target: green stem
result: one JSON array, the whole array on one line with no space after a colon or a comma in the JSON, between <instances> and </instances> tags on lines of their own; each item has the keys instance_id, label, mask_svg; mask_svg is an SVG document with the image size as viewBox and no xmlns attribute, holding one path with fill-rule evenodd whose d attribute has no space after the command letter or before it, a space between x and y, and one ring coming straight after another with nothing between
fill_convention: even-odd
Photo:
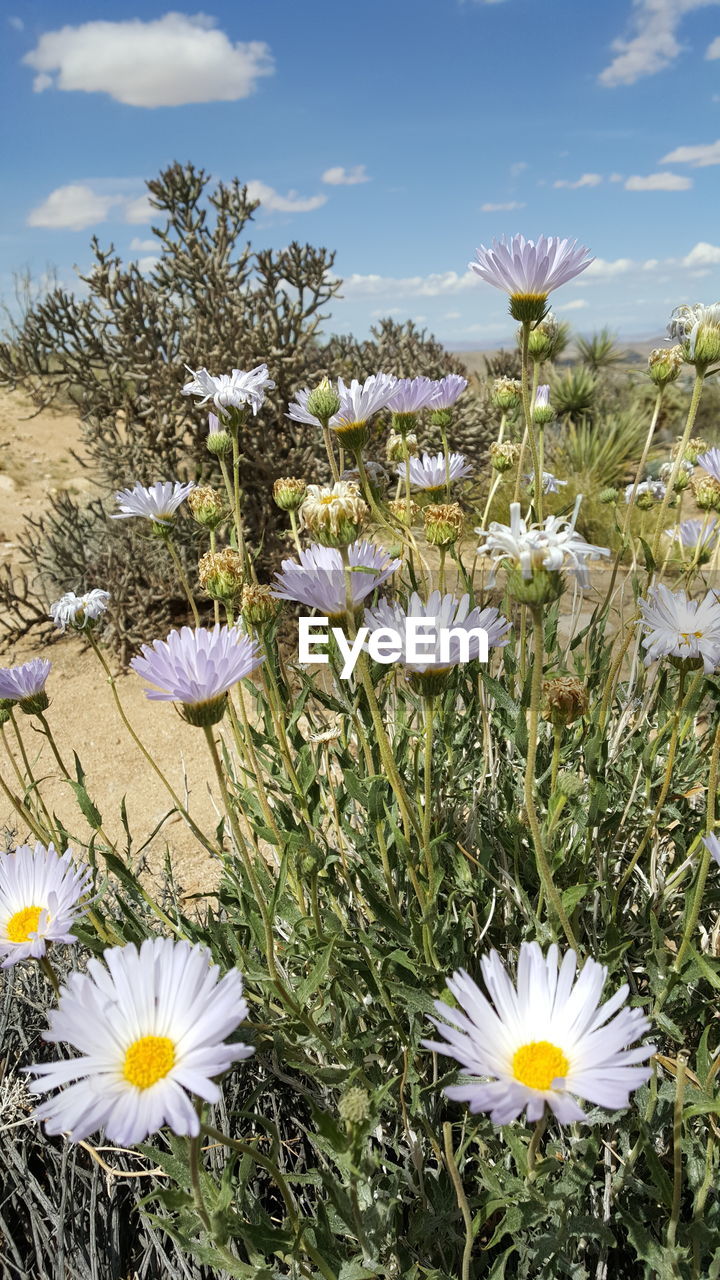
<instances>
[{"instance_id":1,"label":"green stem","mask_svg":"<svg viewBox=\"0 0 720 1280\"><path fill-rule=\"evenodd\" d=\"M430 893L434 893L435 872L431 842L432 796L433 731L435 698L431 696L424 696L423 701L424 723L424 796L423 819L423 848L426 872Z\"/></svg>"},{"instance_id":2,"label":"green stem","mask_svg":"<svg viewBox=\"0 0 720 1280\"><path fill-rule=\"evenodd\" d=\"M667 1232L667 1240L668 1248L674 1249L681 1208L682 1192L682 1116L686 1077L686 1057L680 1052L676 1060L677 1065L676 1086L673 1120L673 1194L671 1214Z\"/></svg>"},{"instance_id":3,"label":"green stem","mask_svg":"<svg viewBox=\"0 0 720 1280\"><path fill-rule=\"evenodd\" d=\"M179 554L169 531L164 531L163 539L174 565L177 576L190 606L196 627L202 625L192 590Z\"/></svg>"},{"instance_id":4,"label":"green stem","mask_svg":"<svg viewBox=\"0 0 720 1280\"><path fill-rule=\"evenodd\" d=\"M47 955L42 955L38 961L39 965L52 987L56 998L59 998L60 992L60 984L56 973Z\"/></svg>"},{"instance_id":5,"label":"green stem","mask_svg":"<svg viewBox=\"0 0 720 1280\"><path fill-rule=\"evenodd\" d=\"M673 495L674 485L678 474L681 468L686 448L691 436L704 384L705 369L697 368L692 395L683 435L677 451L672 471L666 487L666 491L658 513L657 522L652 547L653 562L657 560L667 510Z\"/></svg>"},{"instance_id":6,"label":"green stem","mask_svg":"<svg viewBox=\"0 0 720 1280\"><path fill-rule=\"evenodd\" d=\"M536 522L542 523L543 513L542 468L532 416L532 406L529 373L529 339L531 327L530 323L526 321L522 325L521 348L521 377L522 399L526 430L532 458L534 475L533 504Z\"/></svg>"},{"instance_id":7,"label":"green stem","mask_svg":"<svg viewBox=\"0 0 720 1280\"><path fill-rule=\"evenodd\" d=\"M457 1201L463 1220L465 1232L465 1242L463 1252L461 1276L462 1280L470 1280L470 1268L473 1245L473 1225L472 1216L457 1165L453 1148L452 1137L452 1124L448 1122L443 1125L443 1139L446 1164L452 1181Z\"/></svg>"},{"instance_id":8,"label":"green stem","mask_svg":"<svg viewBox=\"0 0 720 1280\"><path fill-rule=\"evenodd\" d=\"M525 807L532 836L538 872L548 903L553 909L571 947L576 953L579 949L572 927L562 903L561 897L554 883L551 868L545 853L541 829L535 802L535 775L541 699L544 651L544 629L542 608L536 606L531 609L533 628L533 664L532 668L530 705L528 717L528 743L524 787Z\"/></svg>"},{"instance_id":9,"label":"green stem","mask_svg":"<svg viewBox=\"0 0 720 1280\"><path fill-rule=\"evenodd\" d=\"M338 482L340 478L340 474L335 456L331 433L328 421L322 423L323 437L327 455L331 470L332 478L334 483Z\"/></svg>"},{"instance_id":10,"label":"green stem","mask_svg":"<svg viewBox=\"0 0 720 1280\"><path fill-rule=\"evenodd\" d=\"M529 1182L534 1181L536 1174L536 1165L538 1152L541 1140L547 1125L547 1112L544 1111L542 1116L536 1123L528 1149L527 1156L527 1177Z\"/></svg>"},{"instance_id":11,"label":"green stem","mask_svg":"<svg viewBox=\"0 0 720 1280\"><path fill-rule=\"evenodd\" d=\"M705 887L712 856L707 846L703 844L701 858L691 907L673 968L679 971L692 941L699 919ZM710 763L707 797L706 831L708 835L712 833L715 823L716 802L718 779L718 766L720 755L720 724L716 731Z\"/></svg>"}]
</instances>

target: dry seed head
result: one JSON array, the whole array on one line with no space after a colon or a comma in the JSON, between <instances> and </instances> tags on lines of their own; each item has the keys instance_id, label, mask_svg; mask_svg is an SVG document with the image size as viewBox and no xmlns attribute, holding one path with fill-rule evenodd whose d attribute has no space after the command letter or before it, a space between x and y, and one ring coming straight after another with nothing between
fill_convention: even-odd
<instances>
[{"instance_id":1,"label":"dry seed head","mask_svg":"<svg viewBox=\"0 0 720 1280\"><path fill-rule=\"evenodd\" d=\"M490 448L490 457L492 467L498 472L503 473L512 469L518 462L520 455L520 445L512 443L502 443L494 442Z\"/></svg>"},{"instance_id":2,"label":"dry seed head","mask_svg":"<svg viewBox=\"0 0 720 1280\"><path fill-rule=\"evenodd\" d=\"M322 546L345 547L357 539L369 516L369 508L362 498L358 485L353 482L339 481L329 487L308 485L306 498L300 510L301 523Z\"/></svg>"},{"instance_id":3,"label":"dry seed head","mask_svg":"<svg viewBox=\"0 0 720 1280\"><path fill-rule=\"evenodd\" d=\"M249 627L261 628L271 622L276 618L280 608L279 602L275 599L269 586L256 583L249 583L243 586L240 605L240 614L245 625Z\"/></svg>"},{"instance_id":4,"label":"dry seed head","mask_svg":"<svg viewBox=\"0 0 720 1280\"><path fill-rule=\"evenodd\" d=\"M418 455L419 449L417 434L410 432L404 437L391 429L386 446L386 457L389 463L398 463L404 461L406 455L413 457Z\"/></svg>"},{"instance_id":5,"label":"dry seed head","mask_svg":"<svg viewBox=\"0 0 720 1280\"><path fill-rule=\"evenodd\" d=\"M201 526L210 529L215 529L224 521L226 514L226 506L222 495L210 485L198 486L189 493L187 502L194 521Z\"/></svg>"},{"instance_id":6,"label":"dry seed head","mask_svg":"<svg viewBox=\"0 0 720 1280\"><path fill-rule=\"evenodd\" d=\"M692 488L696 504L702 510L720 512L720 482L712 476L704 474L692 480Z\"/></svg>"},{"instance_id":7,"label":"dry seed head","mask_svg":"<svg viewBox=\"0 0 720 1280\"><path fill-rule=\"evenodd\" d=\"M556 726L567 726L588 712L589 698L585 685L577 677L566 675L556 675L543 682L544 707L543 714Z\"/></svg>"},{"instance_id":8,"label":"dry seed head","mask_svg":"<svg viewBox=\"0 0 720 1280\"><path fill-rule=\"evenodd\" d=\"M304 500L307 490L307 485L305 479L292 477L285 477L275 480L273 488L273 499L279 508L286 511L294 511L298 509Z\"/></svg>"},{"instance_id":9,"label":"dry seed head","mask_svg":"<svg viewBox=\"0 0 720 1280\"><path fill-rule=\"evenodd\" d=\"M244 571L243 558L239 551L232 548L225 548L219 551L207 551L198 564L198 576L201 587L211 599L232 600L240 596L244 582Z\"/></svg>"},{"instance_id":10,"label":"dry seed head","mask_svg":"<svg viewBox=\"0 0 720 1280\"><path fill-rule=\"evenodd\" d=\"M422 510L426 537L428 544L443 548L453 545L458 539L462 531L464 520L462 509L456 502L448 504L432 504Z\"/></svg>"}]
</instances>

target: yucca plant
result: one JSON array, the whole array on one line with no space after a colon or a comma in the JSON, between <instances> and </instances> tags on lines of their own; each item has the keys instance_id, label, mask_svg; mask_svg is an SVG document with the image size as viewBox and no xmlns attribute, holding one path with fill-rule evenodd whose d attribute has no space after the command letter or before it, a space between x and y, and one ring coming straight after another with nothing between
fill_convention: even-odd
<instances>
[{"instance_id":1,"label":"yucca plant","mask_svg":"<svg viewBox=\"0 0 720 1280\"><path fill-rule=\"evenodd\" d=\"M576 349L579 360L594 373L614 367L624 362L626 354L618 345L613 334L606 327L588 338L580 337L576 338Z\"/></svg>"},{"instance_id":2,"label":"yucca plant","mask_svg":"<svg viewBox=\"0 0 720 1280\"><path fill-rule=\"evenodd\" d=\"M597 378L584 366L578 366L567 370L553 380L551 399L559 417L575 422L591 417L596 406L598 387Z\"/></svg>"}]
</instances>

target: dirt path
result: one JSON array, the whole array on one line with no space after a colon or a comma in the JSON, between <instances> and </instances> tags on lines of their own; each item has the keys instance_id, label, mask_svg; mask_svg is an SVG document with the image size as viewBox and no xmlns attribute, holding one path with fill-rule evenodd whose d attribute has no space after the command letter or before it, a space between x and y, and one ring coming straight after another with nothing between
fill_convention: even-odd
<instances>
[{"instance_id":1,"label":"dirt path","mask_svg":"<svg viewBox=\"0 0 720 1280\"><path fill-rule=\"evenodd\" d=\"M0 656L0 666L12 665L42 655L54 663L47 687L52 703L47 715L63 755L71 766L73 749L78 753L86 773L88 790L102 814L107 835L125 842L119 809L124 796L137 851L172 807L170 798L127 734L118 717L107 682L96 658L76 637L64 637L45 647L31 636L13 651ZM83 449L77 418L47 411L31 417L32 407L22 395L2 392L0 396L0 560L13 565L17 559L24 517L43 511L49 492L63 488L76 492L91 492L93 486L70 451ZM209 772L203 733L181 721L171 704L151 703L144 696L140 679L132 674L118 674L118 689L128 717L182 798L188 790L190 810L201 828L210 832L218 819L208 790ZM178 884L186 895L212 890L218 871L181 820L175 816L151 841L146 852L149 868L159 871L169 851ZM52 781L44 791L69 831L85 839L90 833L68 784ZM56 771L46 743L32 728L32 719L21 715L19 720L37 778ZM0 798L0 824L11 844L29 834L8 802ZM10 765L0 742L0 769L4 778L11 779Z\"/></svg>"}]
</instances>

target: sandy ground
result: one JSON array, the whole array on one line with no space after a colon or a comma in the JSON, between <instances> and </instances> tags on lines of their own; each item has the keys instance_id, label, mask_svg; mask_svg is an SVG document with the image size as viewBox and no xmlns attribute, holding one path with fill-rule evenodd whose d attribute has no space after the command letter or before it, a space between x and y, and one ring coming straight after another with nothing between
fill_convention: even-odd
<instances>
[{"instance_id":1,"label":"sandy ground","mask_svg":"<svg viewBox=\"0 0 720 1280\"><path fill-rule=\"evenodd\" d=\"M38 656L48 656L54 665L47 686L52 701L47 716L63 755L71 766L73 749L78 753L86 773L88 791L101 812L106 834L126 845L119 811L124 796L137 851L173 806L169 795L127 734L119 718L105 676L95 656L76 637L64 637L47 647L31 637L0 658L0 665L11 665ZM32 406L21 394L0 394L0 558L8 564L16 561L24 517L42 510L48 493L63 487L77 493L93 489L71 452L83 452L77 418L45 411L34 417ZM200 828L211 832L217 819L208 785L210 776L203 733L182 722L171 705L147 702L138 676L119 673L117 685L127 716L182 799L187 789L189 809ZM176 814L151 841L146 852L149 868L158 872L169 850L179 889L189 895L213 890L218 870ZM90 833L69 785L52 779L42 790L69 831L86 840ZM33 730L31 717L19 716L21 727L37 778L58 773L44 739ZM29 834L8 801L0 796L0 827L11 833L14 841ZM11 768L0 742L0 768L6 781L11 779Z\"/></svg>"}]
</instances>

